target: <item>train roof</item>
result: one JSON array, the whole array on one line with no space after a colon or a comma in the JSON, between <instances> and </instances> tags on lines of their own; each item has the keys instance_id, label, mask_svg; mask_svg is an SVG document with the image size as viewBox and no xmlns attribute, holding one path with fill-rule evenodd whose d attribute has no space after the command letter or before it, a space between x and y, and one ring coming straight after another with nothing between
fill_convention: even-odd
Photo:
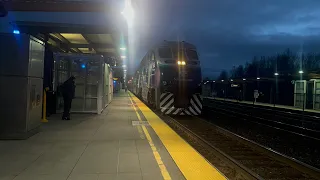
<instances>
[{"instance_id":1,"label":"train roof","mask_svg":"<svg viewBox=\"0 0 320 180\"><path fill-rule=\"evenodd\" d=\"M155 48L164 47L174 47L183 46L185 48L196 49L196 46L190 43L183 41L165 41L167 40L163 41L162 42L157 44L155 47Z\"/></svg>"}]
</instances>

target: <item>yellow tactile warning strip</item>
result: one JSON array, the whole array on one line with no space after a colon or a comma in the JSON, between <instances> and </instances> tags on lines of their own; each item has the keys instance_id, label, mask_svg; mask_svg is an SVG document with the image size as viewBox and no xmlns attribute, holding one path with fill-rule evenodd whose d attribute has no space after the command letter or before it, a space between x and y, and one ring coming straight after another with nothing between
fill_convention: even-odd
<instances>
[{"instance_id":1,"label":"yellow tactile warning strip","mask_svg":"<svg viewBox=\"0 0 320 180\"><path fill-rule=\"evenodd\" d=\"M227 178L223 175L202 156L193 148L186 142L173 130L165 123L143 103L136 97L130 92L131 97L156 133L183 174L187 180L226 180Z\"/></svg>"},{"instance_id":2,"label":"yellow tactile warning strip","mask_svg":"<svg viewBox=\"0 0 320 180\"><path fill-rule=\"evenodd\" d=\"M159 167L164 180L171 180L171 178L163 162L162 161L161 157L155 146L149 133L145 126L143 124L142 129L147 139L152 150L154 156ZM139 121L143 121L142 120L136 108L133 103L131 97L129 96L131 102L132 102L132 106L135 111L137 116L139 120ZM140 134L140 137L142 132L139 131L142 131L138 129Z\"/></svg>"}]
</instances>

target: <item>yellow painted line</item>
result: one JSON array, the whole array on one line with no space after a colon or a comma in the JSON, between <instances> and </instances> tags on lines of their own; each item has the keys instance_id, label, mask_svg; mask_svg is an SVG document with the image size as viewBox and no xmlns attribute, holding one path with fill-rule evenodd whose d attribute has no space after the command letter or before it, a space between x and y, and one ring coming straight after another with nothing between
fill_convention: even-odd
<instances>
[{"instance_id":1,"label":"yellow painted line","mask_svg":"<svg viewBox=\"0 0 320 180\"><path fill-rule=\"evenodd\" d=\"M227 178L222 174L213 166L201 155L185 141L173 130L143 103L136 97L131 93L130 94L133 100L137 105L146 119L159 137L162 142L177 165L181 172L182 172L186 179L191 180L226 180Z\"/></svg>"},{"instance_id":2,"label":"yellow painted line","mask_svg":"<svg viewBox=\"0 0 320 180\"><path fill-rule=\"evenodd\" d=\"M142 139L145 139L144 135L140 126L137 126L138 131L140 135L141 140Z\"/></svg>"},{"instance_id":3,"label":"yellow painted line","mask_svg":"<svg viewBox=\"0 0 320 180\"><path fill-rule=\"evenodd\" d=\"M164 180L171 180L171 178L168 171L167 170L163 162L159 153L156 148L148 131L144 125L142 125L142 129L147 139L152 150L154 156L159 167ZM129 98L132 104L133 109L134 109L139 120L139 121L143 121L142 120L132 100L130 96L129 97Z\"/></svg>"}]
</instances>

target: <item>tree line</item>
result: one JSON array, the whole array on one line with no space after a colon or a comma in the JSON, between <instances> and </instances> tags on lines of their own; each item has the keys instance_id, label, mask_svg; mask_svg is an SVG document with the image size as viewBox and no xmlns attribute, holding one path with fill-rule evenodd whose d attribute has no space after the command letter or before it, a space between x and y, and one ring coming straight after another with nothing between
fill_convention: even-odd
<instances>
[{"instance_id":1,"label":"tree line","mask_svg":"<svg viewBox=\"0 0 320 180\"><path fill-rule=\"evenodd\" d=\"M320 53L294 53L288 49L281 53L271 56L262 56L258 57L256 56L249 62L244 65L240 65L234 68L229 72L225 70L221 72L217 79L218 80L238 79L245 78L255 78L259 77L264 78L273 78L276 74L283 78L287 77L291 77L296 75L300 72L307 73L315 73L319 72L320 62Z\"/></svg>"}]
</instances>

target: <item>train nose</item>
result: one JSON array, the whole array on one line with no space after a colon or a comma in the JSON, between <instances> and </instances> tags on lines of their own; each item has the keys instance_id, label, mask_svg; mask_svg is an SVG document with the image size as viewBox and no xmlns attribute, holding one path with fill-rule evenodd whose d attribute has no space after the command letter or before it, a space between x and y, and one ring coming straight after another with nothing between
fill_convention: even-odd
<instances>
[{"instance_id":1,"label":"train nose","mask_svg":"<svg viewBox=\"0 0 320 180\"><path fill-rule=\"evenodd\" d=\"M189 106L190 102L190 98L186 96L184 96L177 94L179 95L175 95L174 100L174 107L179 108L184 108Z\"/></svg>"}]
</instances>

